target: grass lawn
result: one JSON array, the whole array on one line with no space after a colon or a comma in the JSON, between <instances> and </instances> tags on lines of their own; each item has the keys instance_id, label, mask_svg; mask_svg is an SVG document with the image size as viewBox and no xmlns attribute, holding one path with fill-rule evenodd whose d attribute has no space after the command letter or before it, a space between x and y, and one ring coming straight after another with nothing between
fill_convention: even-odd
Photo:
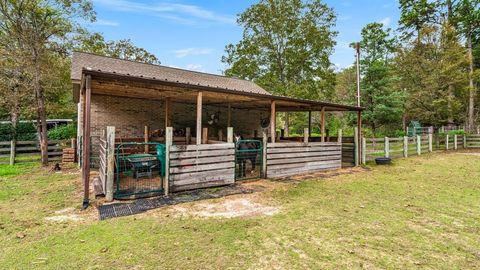
<instances>
[{"instance_id":1,"label":"grass lawn","mask_svg":"<svg viewBox=\"0 0 480 270\"><path fill-rule=\"evenodd\" d=\"M185 204L182 209L194 208L200 204L218 205L234 199L245 198L259 205L278 208L278 213L271 215L250 215L231 218L206 218L188 214L176 214L178 206L154 210L141 215L98 221L94 207L84 212L78 210L81 202L81 190L77 170L70 169L63 173L52 173L33 164L0 167L0 264L2 269L182 269L345 269L359 268L380 269L478 269L480 265L480 155L461 153L441 153L397 160L389 167L371 167L368 171L297 183L271 183L272 188L265 192ZM77 207L70 211L80 220L50 221L45 218L62 214L58 211L69 207Z\"/></svg>"}]
</instances>

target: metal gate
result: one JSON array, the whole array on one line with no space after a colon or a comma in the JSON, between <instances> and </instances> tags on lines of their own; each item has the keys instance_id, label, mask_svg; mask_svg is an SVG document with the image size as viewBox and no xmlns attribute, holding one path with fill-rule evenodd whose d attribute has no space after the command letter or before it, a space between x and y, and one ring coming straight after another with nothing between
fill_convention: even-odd
<instances>
[{"instance_id":1,"label":"metal gate","mask_svg":"<svg viewBox=\"0 0 480 270\"><path fill-rule=\"evenodd\" d=\"M154 196L163 192L163 184L165 173L165 145L158 143L140 143L131 142L119 144L115 149L115 188L114 197L118 199L121 198L128 198Z\"/></svg>"},{"instance_id":2,"label":"metal gate","mask_svg":"<svg viewBox=\"0 0 480 270\"><path fill-rule=\"evenodd\" d=\"M262 142L257 140L240 140L236 142L235 161L235 180L246 180L250 179L261 178L262 174L262 161L263 163L262 153L263 151Z\"/></svg>"}]
</instances>

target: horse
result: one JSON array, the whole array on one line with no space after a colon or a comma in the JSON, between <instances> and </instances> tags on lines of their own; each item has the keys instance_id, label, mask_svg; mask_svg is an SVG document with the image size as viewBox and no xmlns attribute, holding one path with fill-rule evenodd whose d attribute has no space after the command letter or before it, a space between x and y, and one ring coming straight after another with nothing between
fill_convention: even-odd
<instances>
[{"instance_id":1,"label":"horse","mask_svg":"<svg viewBox=\"0 0 480 270\"><path fill-rule=\"evenodd\" d=\"M257 151L251 151L253 150L257 150L260 148L260 144L255 142L242 142L244 136L240 135L235 135L236 150L239 150L236 155L237 161L239 165L239 169L237 173L237 177L246 177L246 163L248 159L251 164L252 169L251 173L254 173L256 164L257 155Z\"/></svg>"}]
</instances>

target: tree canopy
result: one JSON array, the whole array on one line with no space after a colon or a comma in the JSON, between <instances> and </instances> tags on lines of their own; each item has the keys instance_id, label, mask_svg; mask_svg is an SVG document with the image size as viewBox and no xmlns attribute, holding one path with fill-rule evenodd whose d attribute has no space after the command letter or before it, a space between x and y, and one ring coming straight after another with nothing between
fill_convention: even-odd
<instances>
[{"instance_id":1,"label":"tree canopy","mask_svg":"<svg viewBox=\"0 0 480 270\"><path fill-rule=\"evenodd\" d=\"M320 0L310 0L306 1L296 0L275 1L261 0L239 15L237 23L245 28L240 43L227 45L226 54L221 61L229 66L225 71L225 75L253 80L270 92L282 95L315 99L333 96L334 74L329 57L333 52L337 32L333 30L336 20L334 11Z\"/></svg>"}]
</instances>

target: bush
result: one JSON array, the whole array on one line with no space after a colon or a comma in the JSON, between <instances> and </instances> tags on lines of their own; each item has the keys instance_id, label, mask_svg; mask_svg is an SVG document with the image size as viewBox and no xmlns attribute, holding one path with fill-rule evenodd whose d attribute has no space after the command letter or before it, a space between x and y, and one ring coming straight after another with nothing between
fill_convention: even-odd
<instances>
[{"instance_id":1,"label":"bush","mask_svg":"<svg viewBox=\"0 0 480 270\"><path fill-rule=\"evenodd\" d=\"M35 127L33 123L29 122L30 123L18 123L17 126L16 130L17 136L17 140L21 141L36 140L37 136L36 137L37 132ZM9 141L13 139L13 130L12 125L13 124L10 123L6 124L1 124L0 127L0 141Z\"/></svg>"},{"instance_id":2,"label":"bush","mask_svg":"<svg viewBox=\"0 0 480 270\"><path fill-rule=\"evenodd\" d=\"M74 124L69 124L67 125L62 125L48 131L48 138L52 140L64 140L68 139L75 138L77 134L76 125Z\"/></svg>"}]
</instances>

